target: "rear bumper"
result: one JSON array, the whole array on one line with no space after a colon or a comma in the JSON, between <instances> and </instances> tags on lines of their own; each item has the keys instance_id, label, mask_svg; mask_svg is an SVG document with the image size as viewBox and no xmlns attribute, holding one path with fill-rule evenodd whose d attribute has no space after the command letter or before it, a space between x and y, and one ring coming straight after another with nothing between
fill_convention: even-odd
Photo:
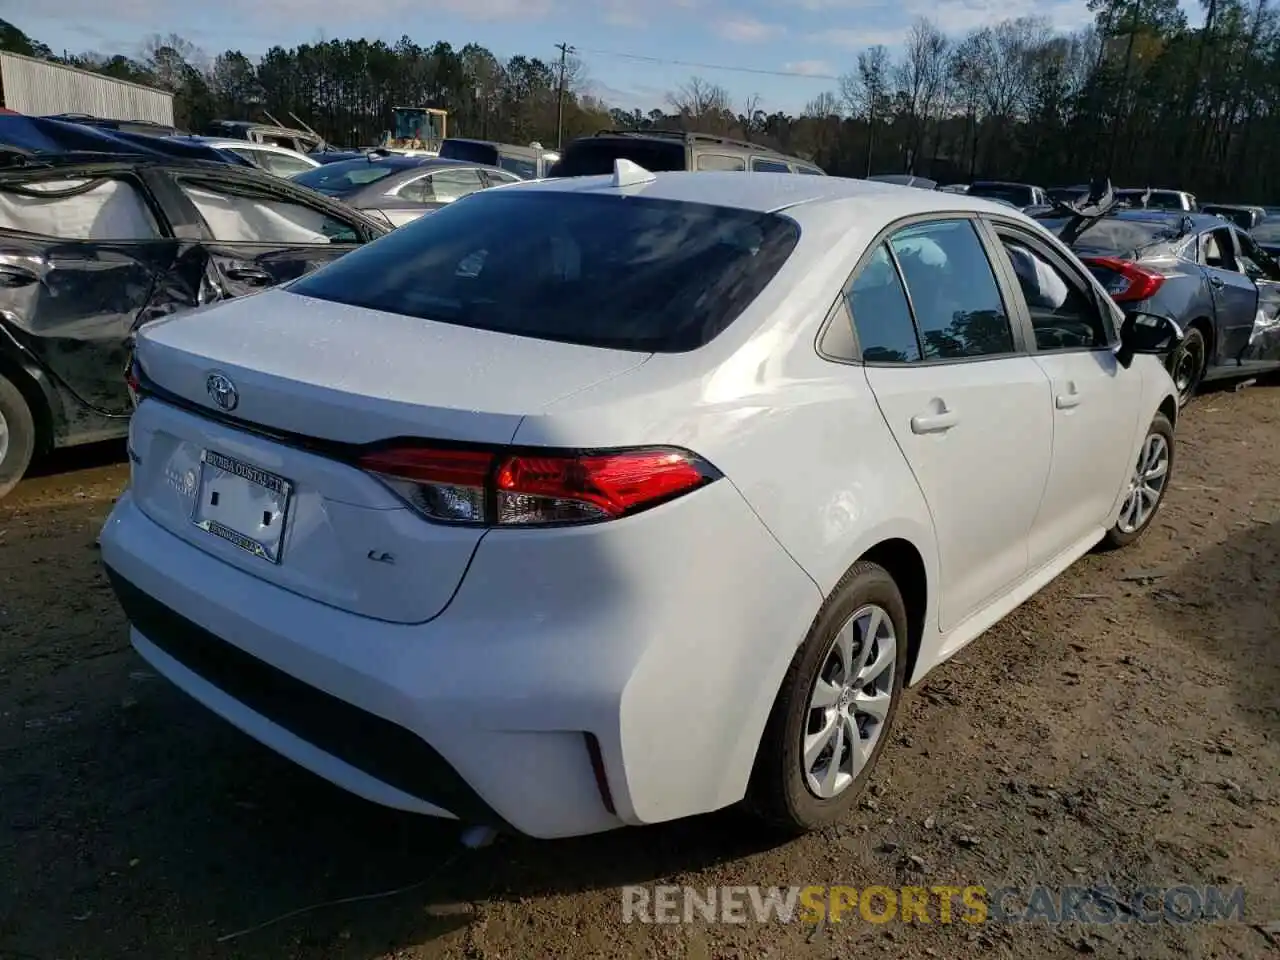
<instances>
[{"instance_id":1,"label":"rear bumper","mask_svg":"<svg viewBox=\"0 0 1280 960\"><path fill-rule=\"evenodd\" d=\"M167 532L140 511L126 491L101 534L103 561L134 629L133 644L165 677L256 739L347 790L390 807L504 827L547 839L701 814L742 798L761 733L786 667L821 601L817 588L772 538L727 481L609 527L492 533L482 542L457 594L443 614L423 625L395 624L347 613L271 585ZM594 767L599 764L614 811L610 812ZM594 765L587 735L599 746Z\"/></svg>"}]
</instances>

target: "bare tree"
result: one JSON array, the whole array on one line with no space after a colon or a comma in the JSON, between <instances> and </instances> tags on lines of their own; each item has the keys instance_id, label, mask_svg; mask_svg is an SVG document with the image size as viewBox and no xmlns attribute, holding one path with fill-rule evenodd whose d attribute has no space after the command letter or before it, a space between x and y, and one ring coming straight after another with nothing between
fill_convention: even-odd
<instances>
[{"instance_id":1,"label":"bare tree","mask_svg":"<svg viewBox=\"0 0 1280 960\"><path fill-rule=\"evenodd\" d=\"M667 96L668 102L677 112L681 118L694 122L712 132L720 132L727 125L726 117L731 116L729 93L725 88L696 76Z\"/></svg>"},{"instance_id":2,"label":"bare tree","mask_svg":"<svg viewBox=\"0 0 1280 960\"><path fill-rule=\"evenodd\" d=\"M831 117L839 117L842 111L839 99L835 93L826 91L806 103L801 116L817 119L825 119Z\"/></svg>"},{"instance_id":3,"label":"bare tree","mask_svg":"<svg viewBox=\"0 0 1280 960\"><path fill-rule=\"evenodd\" d=\"M849 114L865 118L868 134L865 161L866 174L870 176L873 156L876 121L888 113L888 95L891 70L889 52L884 45L875 45L859 53L855 72L843 75L840 80L840 95Z\"/></svg>"},{"instance_id":4,"label":"bare tree","mask_svg":"<svg viewBox=\"0 0 1280 960\"><path fill-rule=\"evenodd\" d=\"M905 55L895 72L899 96L907 119L906 164L908 172L914 172L914 161L923 144L926 132L939 106L947 75L948 40L939 28L926 18L922 17L915 21L909 31L905 46Z\"/></svg>"}]
</instances>

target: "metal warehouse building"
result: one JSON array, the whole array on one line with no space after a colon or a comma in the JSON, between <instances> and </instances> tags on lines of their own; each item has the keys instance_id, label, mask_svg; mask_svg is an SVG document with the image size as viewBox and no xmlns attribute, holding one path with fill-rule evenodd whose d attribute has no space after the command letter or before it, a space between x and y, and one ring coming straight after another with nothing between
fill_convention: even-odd
<instances>
[{"instance_id":1,"label":"metal warehouse building","mask_svg":"<svg viewBox=\"0 0 1280 960\"><path fill-rule=\"evenodd\" d=\"M39 116L69 113L77 113L118 120L142 120L169 126L174 126L173 93L30 57L5 52L0 55L0 101L5 107L23 114Z\"/></svg>"}]
</instances>

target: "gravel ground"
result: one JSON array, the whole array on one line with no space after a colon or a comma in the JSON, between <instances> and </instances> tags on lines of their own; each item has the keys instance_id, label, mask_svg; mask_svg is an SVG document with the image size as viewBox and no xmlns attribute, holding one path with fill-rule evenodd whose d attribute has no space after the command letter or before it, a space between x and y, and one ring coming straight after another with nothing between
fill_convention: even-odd
<instances>
[{"instance_id":1,"label":"gravel ground","mask_svg":"<svg viewBox=\"0 0 1280 960\"><path fill-rule=\"evenodd\" d=\"M127 477L119 447L63 458L0 504L0 960L142 957L362 960L389 958L686 957L690 958L983 957L1258 957L1280 955L1280 603L1280 492L1280 389L1262 387L1204 395L1186 412L1171 494L1148 537L1132 550L1087 558L909 694L874 784L858 813L836 829L781 846L759 837L734 813L554 844L507 838L479 851L463 851L449 826L386 811L350 798L257 746L158 679L128 647L125 625L100 570L93 537ZM619 884L717 884L1089 884L1101 877L1118 886L1238 883L1247 888L1245 923L1086 926L844 923L816 929L798 924L624 925ZM219 939L307 905L407 887L396 895L325 906L231 939Z\"/></svg>"}]
</instances>

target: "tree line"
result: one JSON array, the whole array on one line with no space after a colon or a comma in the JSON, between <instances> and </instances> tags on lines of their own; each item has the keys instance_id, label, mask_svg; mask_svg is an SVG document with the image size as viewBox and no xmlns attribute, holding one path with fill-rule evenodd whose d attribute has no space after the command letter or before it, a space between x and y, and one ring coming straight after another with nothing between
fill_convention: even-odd
<instances>
[{"instance_id":1,"label":"tree line","mask_svg":"<svg viewBox=\"0 0 1280 960\"><path fill-rule=\"evenodd\" d=\"M768 110L758 95L736 104L724 86L693 77L648 112L611 107L592 95L582 62L569 58L564 75L563 130L565 139L605 128L684 128L754 140L817 162L833 175L908 172L946 182L995 177L1051 185L1080 183L1107 175L1118 185L1178 187L1219 201L1273 202L1280 193L1280 23L1268 0L1204 0L1204 24L1191 27L1176 0L1088 0L1095 22L1074 33L1055 32L1045 18L1021 17L950 38L926 17L915 21L899 50L874 45L858 54L833 89L815 96L798 115ZM555 144L561 85L560 62L519 55L502 60L479 44L422 46L406 36L392 46L381 41L345 40L272 48L256 61L237 50L209 56L178 36L153 37L140 57L101 53L59 54L0 21L0 47L171 90L178 124L195 131L212 119L300 118L334 143L356 146L378 141L395 106L434 106L450 111L450 133L521 143Z\"/></svg>"}]
</instances>

